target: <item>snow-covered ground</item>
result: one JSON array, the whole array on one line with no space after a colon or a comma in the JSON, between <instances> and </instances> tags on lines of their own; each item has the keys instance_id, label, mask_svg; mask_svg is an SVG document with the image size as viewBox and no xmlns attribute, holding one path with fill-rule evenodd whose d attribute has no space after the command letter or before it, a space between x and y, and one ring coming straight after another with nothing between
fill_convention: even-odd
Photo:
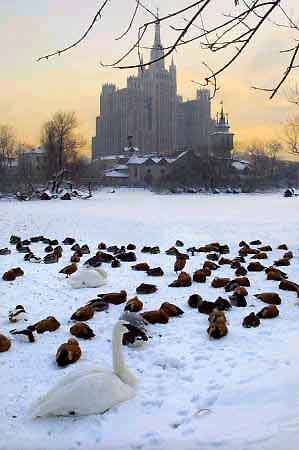
<instances>
[{"instance_id":1,"label":"snow-covered ground","mask_svg":"<svg viewBox=\"0 0 299 450\"><path fill-rule=\"evenodd\" d=\"M61 241L67 236L75 237L80 244L87 243L94 254L100 241L120 245L132 242L137 244L138 261L148 261L152 267L161 266L166 274L161 278L152 278L143 273L132 271L128 262L116 270L107 266L109 280L104 289L72 290L58 270L69 262L71 251L67 246L58 265L28 264L14 249L10 256L0 256L0 274L12 267L21 266L26 275L11 283L0 280L0 332L7 334L13 326L7 321L8 311L18 304L23 304L28 312L29 323L33 323L52 314L62 323L58 332L39 335L36 343L30 344L13 339L10 352L0 354L0 450L70 450L82 448L88 450L108 449L123 450L169 449L208 450L212 449L297 450L299 431L299 308L296 294L279 291L277 282L266 281L265 272L249 274L251 284L247 308L234 308L226 314L229 321L229 335L218 341L209 340L207 333L207 317L188 307L187 300L190 294L198 292L205 300L214 300L220 295L225 296L224 290L210 288L210 281L187 288L169 288L168 284L175 279L173 268L174 259L163 252L178 239L184 240L185 248L215 241L230 244L232 257L237 255L239 241L257 239L276 248L278 244L287 243L295 255L290 267L286 268L290 280L299 282L299 211L297 198L284 199L280 194L258 195L203 195L159 196L143 191L100 193L91 200L32 202L0 201L0 248L7 246L11 233L27 238L41 234ZM111 306L108 313L97 313L89 323L97 335L92 341L79 341L83 354L78 363L65 369L56 368L55 355L58 346L69 338L70 314L100 292L127 290L129 299L135 295L135 288L142 282L154 282L160 289L153 295L141 296L146 309L157 308L164 300L176 303L186 312L182 317L171 319L167 325L150 325L151 341L141 349L124 349L126 360L141 382L135 398L114 408L103 415L31 420L27 412L29 404L66 374L92 364L111 368L111 333L113 325L121 313L124 305ZM262 291L279 292L282 298L279 318L263 322L258 329L243 329L242 320L250 311L258 311L265 305L252 295ZM204 258L202 254L188 260L186 268L189 273L202 266ZM160 245L161 255L146 255L138 252L143 245ZM232 277L235 272L226 265L216 273ZM283 252L275 249L266 261L267 266ZM42 244L32 244L35 255L44 255ZM197 414L205 407L211 412Z\"/></svg>"}]
</instances>

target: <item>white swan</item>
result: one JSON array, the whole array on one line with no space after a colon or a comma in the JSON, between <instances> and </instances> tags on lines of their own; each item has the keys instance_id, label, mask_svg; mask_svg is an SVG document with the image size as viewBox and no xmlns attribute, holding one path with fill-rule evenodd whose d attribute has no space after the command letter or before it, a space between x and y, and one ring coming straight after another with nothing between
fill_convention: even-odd
<instances>
[{"instance_id":1,"label":"white swan","mask_svg":"<svg viewBox=\"0 0 299 450\"><path fill-rule=\"evenodd\" d=\"M103 413L114 405L130 399L134 397L137 381L135 377L126 366L124 360L122 350L122 337L129 330L147 339L143 331L136 327L128 320L119 320L114 327L112 344L113 354L113 371L95 367L75 372L63 378L46 394L39 399L31 407L29 411L31 416L35 417L50 416L86 415ZM124 317L130 318L127 312Z\"/></svg>"},{"instance_id":2,"label":"white swan","mask_svg":"<svg viewBox=\"0 0 299 450\"><path fill-rule=\"evenodd\" d=\"M84 268L75 273L67 280L69 285L74 289L85 288L96 288L105 285L107 282L107 278L108 276L106 271L98 267L99 268Z\"/></svg>"}]
</instances>

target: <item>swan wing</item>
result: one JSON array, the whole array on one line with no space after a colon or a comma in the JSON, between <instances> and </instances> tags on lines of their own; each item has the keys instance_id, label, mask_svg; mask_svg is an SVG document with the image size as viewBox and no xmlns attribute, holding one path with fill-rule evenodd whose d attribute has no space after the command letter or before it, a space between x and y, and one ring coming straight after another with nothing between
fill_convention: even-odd
<instances>
[{"instance_id":1,"label":"swan wing","mask_svg":"<svg viewBox=\"0 0 299 450\"><path fill-rule=\"evenodd\" d=\"M33 417L52 416L64 416L72 414L81 415L97 414L102 413L117 404L127 400L133 397L135 393L134 389L124 383L112 372L99 369L95 369L87 372L79 377L74 375L61 380L58 384L45 395L40 398L36 403L31 406L30 413Z\"/></svg>"},{"instance_id":2,"label":"swan wing","mask_svg":"<svg viewBox=\"0 0 299 450\"><path fill-rule=\"evenodd\" d=\"M69 285L73 288L78 288L87 287L94 288L99 287L107 283L107 276L106 272L102 270L103 273L99 273L99 272L93 269L82 269L82 270L72 275L68 280Z\"/></svg>"}]
</instances>

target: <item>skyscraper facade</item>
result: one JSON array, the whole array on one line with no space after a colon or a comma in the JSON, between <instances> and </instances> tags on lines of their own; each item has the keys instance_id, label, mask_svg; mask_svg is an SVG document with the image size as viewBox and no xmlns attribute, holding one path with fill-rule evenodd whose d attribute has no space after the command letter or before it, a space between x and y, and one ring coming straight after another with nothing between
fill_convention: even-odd
<instances>
[{"instance_id":1,"label":"skyscraper facade","mask_svg":"<svg viewBox=\"0 0 299 450\"><path fill-rule=\"evenodd\" d=\"M209 90L205 89L198 90L196 99L184 102L177 94L177 73L173 58L168 70L165 66L164 51L161 41L160 24L158 21L155 25L155 37L153 46L151 50L151 60L159 60L145 68L139 68L137 76L130 76L127 80L127 88L119 89L113 84L103 84L100 99L100 114L96 120L96 133L92 141L92 158L97 159L101 157L121 153L128 141L128 135L142 153L168 154L180 149L191 148L196 151L207 152L210 140L209 136L214 130L215 122L211 117L211 107Z\"/></svg>"}]
</instances>

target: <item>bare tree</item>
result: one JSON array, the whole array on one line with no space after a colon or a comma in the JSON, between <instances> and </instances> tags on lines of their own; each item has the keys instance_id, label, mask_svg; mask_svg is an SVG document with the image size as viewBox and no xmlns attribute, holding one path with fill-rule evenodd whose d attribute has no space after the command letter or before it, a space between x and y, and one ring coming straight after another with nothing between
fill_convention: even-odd
<instances>
[{"instance_id":1,"label":"bare tree","mask_svg":"<svg viewBox=\"0 0 299 450\"><path fill-rule=\"evenodd\" d=\"M45 123L42 129L42 136L41 141L47 151L47 160L48 176L60 172L67 167L69 163L73 162L76 157L78 151L84 144L82 138L75 133L78 126L78 121L74 112L61 112L61 111L54 114L51 120Z\"/></svg>"},{"instance_id":2,"label":"bare tree","mask_svg":"<svg viewBox=\"0 0 299 450\"><path fill-rule=\"evenodd\" d=\"M290 154L298 156L299 154L299 117L298 115L289 119L284 126L283 135L284 133L284 141L288 150Z\"/></svg>"},{"instance_id":3,"label":"bare tree","mask_svg":"<svg viewBox=\"0 0 299 450\"><path fill-rule=\"evenodd\" d=\"M275 174L276 169L279 156L282 150L282 145L279 141L273 140L266 144L266 153L269 159L270 165L270 174L271 180Z\"/></svg>"},{"instance_id":4,"label":"bare tree","mask_svg":"<svg viewBox=\"0 0 299 450\"><path fill-rule=\"evenodd\" d=\"M288 41L284 44L279 52L288 56L288 62L278 75L276 84L272 87L253 87L270 93L270 98L273 98L293 71L299 68L298 56L299 50L299 23L288 11L289 0L231 0L231 9L228 13L224 11L223 0L207 0L189 1L184 7L167 12L164 16L159 17L158 13L147 7L144 0L135 0L135 6L132 10L129 22L125 25L124 30L115 40L125 39L132 29L136 27L136 38L125 53L112 63L101 65L123 69L145 67L167 57L184 46L198 41L203 48L214 54L219 53L228 54L224 63L217 67L218 58L216 58L216 68L211 68L205 61L203 64L209 72L204 84L213 86L215 95L217 88L217 77L225 71L240 58L243 53L255 42L257 35L269 25L275 28L286 29L289 33ZM142 49L151 49L145 45L146 33L157 22L168 24L175 33L175 37L169 45L163 48L155 58L143 62L142 55ZM100 20L104 20L107 7L118 7L118 2L113 0L102 0L93 18L80 38L64 48L41 57L37 60L48 59L56 55L60 55L71 50L82 43ZM137 55L137 62L133 64L128 64L128 58L133 54ZM144 12L151 19L138 21L140 16L144 18ZM162 0L158 3L163 4Z\"/></svg>"},{"instance_id":5,"label":"bare tree","mask_svg":"<svg viewBox=\"0 0 299 450\"><path fill-rule=\"evenodd\" d=\"M8 168L14 155L16 144L15 132L14 132L13 128L7 125L0 125L0 170L2 171Z\"/></svg>"}]
</instances>

